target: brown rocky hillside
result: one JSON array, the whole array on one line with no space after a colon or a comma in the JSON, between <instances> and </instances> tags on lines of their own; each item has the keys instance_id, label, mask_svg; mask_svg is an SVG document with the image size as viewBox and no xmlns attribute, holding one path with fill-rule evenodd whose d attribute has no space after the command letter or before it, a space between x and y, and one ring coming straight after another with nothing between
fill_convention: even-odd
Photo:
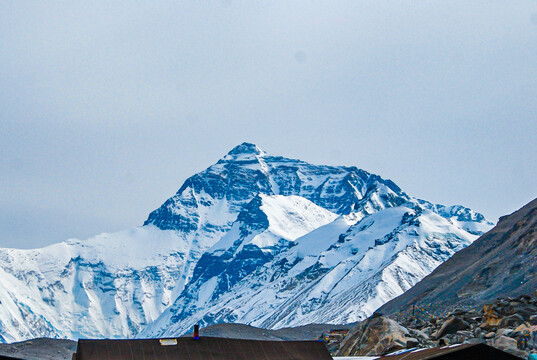
<instances>
[{"instance_id":1,"label":"brown rocky hillside","mask_svg":"<svg viewBox=\"0 0 537 360\"><path fill-rule=\"evenodd\" d=\"M447 312L456 308L478 307L502 297L517 297L524 294L533 294L537 288L537 198L509 216L502 217L494 228L479 238L471 245L457 253L408 291L381 307L378 311L385 315L393 315L404 310L408 311L413 305L434 314L438 312Z\"/></svg>"}]
</instances>

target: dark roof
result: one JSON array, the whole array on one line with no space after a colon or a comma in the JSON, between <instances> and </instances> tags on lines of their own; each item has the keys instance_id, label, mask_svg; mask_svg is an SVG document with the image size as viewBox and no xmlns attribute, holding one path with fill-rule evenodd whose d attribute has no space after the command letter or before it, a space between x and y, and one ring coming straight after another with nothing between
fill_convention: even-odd
<instances>
[{"instance_id":1,"label":"dark roof","mask_svg":"<svg viewBox=\"0 0 537 360\"><path fill-rule=\"evenodd\" d=\"M0 360L22 360L24 359L17 358L1 355L0 356Z\"/></svg>"},{"instance_id":2,"label":"dark roof","mask_svg":"<svg viewBox=\"0 0 537 360\"><path fill-rule=\"evenodd\" d=\"M201 337L197 340L185 337L174 339L145 339L123 340L79 340L75 360L119 360L123 359L134 360L155 360L159 359L174 360L261 360L333 360L323 342L313 341L266 341L235 339L211 337Z\"/></svg>"},{"instance_id":3,"label":"dark roof","mask_svg":"<svg viewBox=\"0 0 537 360\"><path fill-rule=\"evenodd\" d=\"M439 359L445 360L452 359L477 360L487 359L504 360L520 360L520 358L516 356L487 345L481 343L479 344L461 344L449 346L433 348L412 350L407 352L393 355L389 355L378 358L378 360L416 360Z\"/></svg>"}]
</instances>

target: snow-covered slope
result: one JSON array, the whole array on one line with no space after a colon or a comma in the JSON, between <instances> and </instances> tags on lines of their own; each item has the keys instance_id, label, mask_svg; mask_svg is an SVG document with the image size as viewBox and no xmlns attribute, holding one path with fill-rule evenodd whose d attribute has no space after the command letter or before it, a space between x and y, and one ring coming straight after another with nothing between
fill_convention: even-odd
<instances>
[{"instance_id":1,"label":"snow-covered slope","mask_svg":"<svg viewBox=\"0 0 537 360\"><path fill-rule=\"evenodd\" d=\"M32 250L0 249L0 332L1 340L10 342L39 336L76 338L81 337L122 337L133 336L146 324L156 319L181 291L186 271L192 259L199 258L202 249L180 233L160 230L152 225L112 234L103 234L84 241L71 240L44 248Z\"/></svg>"},{"instance_id":2,"label":"snow-covered slope","mask_svg":"<svg viewBox=\"0 0 537 360\"><path fill-rule=\"evenodd\" d=\"M229 239L216 245L202 256L195 269L193 278L176 302L155 322L146 327L140 336L171 336L186 332L194 323L209 324L223 322L239 322L267 328L277 328L315 323L346 323L356 321L368 316L382 304L407 290L453 254L471 243L478 236L470 234L448 220L416 204L408 203L414 207L403 206L386 209L368 216L357 222L356 217L343 216L299 238L270 259L265 258L244 271L238 270L237 259L243 257L233 249L243 246L245 241L250 244L249 253L254 254L260 251L248 239L259 235L254 231L244 240L231 232L227 234L237 240L233 242ZM237 221L233 228L245 228L246 224Z\"/></svg>"},{"instance_id":3,"label":"snow-covered slope","mask_svg":"<svg viewBox=\"0 0 537 360\"><path fill-rule=\"evenodd\" d=\"M238 146L214 165L186 180L178 192L150 215L143 227L112 234L103 234L84 241L73 240L34 250L0 249L0 341L13 341L42 336L59 337L131 337L142 331L142 335L178 334L195 322L240 321L267 327L302 324L314 321L352 321L362 317L411 286L457 250L469 244L477 234L492 226L482 215L460 206L446 207L410 197L392 182L354 167L317 166L296 160L268 155L251 143Z\"/></svg>"}]
</instances>

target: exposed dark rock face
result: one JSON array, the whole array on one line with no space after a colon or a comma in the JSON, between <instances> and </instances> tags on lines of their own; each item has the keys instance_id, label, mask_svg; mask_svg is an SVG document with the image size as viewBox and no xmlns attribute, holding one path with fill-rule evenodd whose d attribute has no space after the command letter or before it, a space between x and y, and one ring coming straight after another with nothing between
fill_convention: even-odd
<instances>
[{"instance_id":1,"label":"exposed dark rock face","mask_svg":"<svg viewBox=\"0 0 537 360\"><path fill-rule=\"evenodd\" d=\"M220 161L206 170L187 179L178 192L161 206L150 214L144 225L152 224L163 230L178 230L186 232L193 232L203 225L195 209L206 204L199 204L199 194L206 194L211 198L217 200L225 199L238 211L242 210L242 206L252 200L257 194L276 195L300 195L322 207L338 214L348 214L353 211L368 208L370 213L386 207L399 206L410 199L394 182L354 167L341 167L314 165L298 160L290 159L279 156L269 156L253 144L243 143L234 148ZM466 208L457 209L457 214L445 210L440 204L442 216L450 217L455 216L464 218L464 211L475 217L475 213ZM379 189L382 185L392 192L379 195Z\"/></svg>"},{"instance_id":2,"label":"exposed dark rock face","mask_svg":"<svg viewBox=\"0 0 537 360\"><path fill-rule=\"evenodd\" d=\"M532 294L537 288L537 198L524 207L510 215L502 217L494 228L482 236L471 245L457 253L408 291L381 307L380 311L384 314L394 314L413 305L424 308L428 308L433 313L438 309L447 309L468 306L480 306L499 297L516 297L523 294ZM513 318L507 321L516 323L517 319Z\"/></svg>"}]
</instances>

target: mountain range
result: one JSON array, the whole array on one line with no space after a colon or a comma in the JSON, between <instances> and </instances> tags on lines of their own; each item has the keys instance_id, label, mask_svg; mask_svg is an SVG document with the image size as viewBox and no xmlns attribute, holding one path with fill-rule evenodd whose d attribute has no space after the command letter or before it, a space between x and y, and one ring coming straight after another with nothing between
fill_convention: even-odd
<instances>
[{"instance_id":1,"label":"mountain range","mask_svg":"<svg viewBox=\"0 0 537 360\"><path fill-rule=\"evenodd\" d=\"M224 322L238 322L271 329L315 323L349 323L365 318L383 304L406 291L458 251L466 247L494 225L481 214L462 206L442 206L407 195L393 182L355 167L313 165L303 161L268 155L253 144L243 143L232 150L215 164L186 180L177 193L149 215L143 226L116 233L102 234L86 240L71 239L38 250L0 249L0 342L9 342L38 337L76 338L177 336L188 331L194 323L206 325Z\"/></svg>"}]
</instances>

